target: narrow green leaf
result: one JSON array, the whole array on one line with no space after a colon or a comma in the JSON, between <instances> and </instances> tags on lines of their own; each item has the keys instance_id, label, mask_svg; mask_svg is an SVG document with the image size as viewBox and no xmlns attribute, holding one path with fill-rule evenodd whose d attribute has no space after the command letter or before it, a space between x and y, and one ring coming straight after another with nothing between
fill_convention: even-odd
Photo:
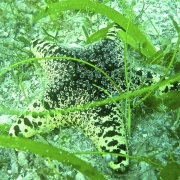
<instances>
[{"instance_id":1,"label":"narrow green leaf","mask_svg":"<svg viewBox=\"0 0 180 180\"><path fill-rule=\"evenodd\" d=\"M23 36L18 36L18 40L25 44L25 45L30 46L30 41L28 40Z\"/></svg>"},{"instance_id":2,"label":"narrow green leaf","mask_svg":"<svg viewBox=\"0 0 180 180\"><path fill-rule=\"evenodd\" d=\"M76 111L84 110L90 108L112 103L117 102L123 99L128 99L142 94L151 91L153 91L161 86L165 86L166 85L171 84L180 80L180 72L178 72L178 73L172 76L168 79L161 81L155 84L132 92L124 93L119 96L111 97L113 98L108 98L104 100L99 100L99 101L81 105L78 105L70 108L62 109L58 110L58 113L62 113L63 114ZM31 62L41 60L56 59L60 58L61 59L71 60L76 61L80 63L84 63L96 69L102 73L106 78L110 80L111 83L116 87L116 83L115 85L113 81L111 81L111 78L109 79L109 76L99 68L95 66L91 66L90 63L85 62L85 61L74 58L66 57L48 57L44 58L31 58L24 60L18 62L6 68L0 72L0 77L8 71L13 68L19 65L27 62ZM20 111L15 112L17 115L19 112ZM11 113L13 113L13 110L10 110ZM52 112L55 113L57 112ZM1 109L1 105L0 107ZM117 88L118 90L118 87Z\"/></svg>"},{"instance_id":3,"label":"narrow green leaf","mask_svg":"<svg viewBox=\"0 0 180 180\"><path fill-rule=\"evenodd\" d=\"M67 10L72 10L76 9L77 10L81 10L90 11L102 14L102 15L106 16L111 19L116 23L120 25L123 29L127 30L128 28L128 34L135 39L135 41L141 45L141 50L141 51L145 56L149 57L153 56L156 52L156 50L154 46L150 43L146 37L134 24L130 22L127 18L117 11L103 4L95 2L93 2L89 0L78 0L80 1L74 0L65 0L60 2L51 4L49 6L46 10L42 9L38 10L40 11L39 15L36 16L37 21L38 20L42 18L55 13L59 13L60 11ZM145 47L142 47L143 44L144 45L145 43Z\"/></svg>"},{"instance_id":4,"label":"narrow green leaf","mask_svg":"<svg viewBox=\"0 0 180 180\"><path fill-rule=\"evenodd\" d=\"M155 55L148 59L147 62L147 63L152 64L159 64L160 61L162 61L163 55L163 51L162 50L158 50L155 54Z\"/></svg>"},{"instance_id":5,"label":"narrow green leaf","mask_svg":"<svg viewBox=\"0 0 180 180\"><path fill-rule=\"evenodd\" d=\"M103 28L99 30L90 36L87 40L85 44L88 45L86 44L92 43L99 40L103 38L107 35L108 31L114 24L115 23L112 23L105 28Z\"/></svg>"},{"instance_id":6,"label":"narrow green leaf","mask_svg":"<svg viewBox=\"0 0 180 180\"><path fill-rule=\"evenodd\" d=\"M89 164L72 154L61 149L45 144L39 142L31 141L32 140L17 137L13 137L2 135L0 135L0 146L2 146L10 148L15 148L19 150L26 151L33 153L38 154L42 156L48 157L52 159L57 160L71 166L79 171L91 179L95 179L104 180L106 179L95 169Z\"/></svg>"},{"instance_id":7,"label":"narrow green leaf","mask_svg":"<svg viewBox=\"0 0 180 180\"><path fill-rule=\"evenodd\" d=\"M128 34L125 34L127 33L122 30L121 29L118 33L118 34L123 41L126 41L127 39L127 43L133 47L134 48L138 50L139 49L139 45L138 45L137 41L135 41L133 37Z\"/></svg>"},{"instance_id":8,"label":"narrow green leaf","mask_svg":"<svg viewBox=\"0 0 180 180\"><path fill-rule=\"evenodd\" d=\"M179 33L180 32L180 28L177 23L174 19L173 16L170 15L170 17L177 32Z\"/></svg>"}]
</instances>

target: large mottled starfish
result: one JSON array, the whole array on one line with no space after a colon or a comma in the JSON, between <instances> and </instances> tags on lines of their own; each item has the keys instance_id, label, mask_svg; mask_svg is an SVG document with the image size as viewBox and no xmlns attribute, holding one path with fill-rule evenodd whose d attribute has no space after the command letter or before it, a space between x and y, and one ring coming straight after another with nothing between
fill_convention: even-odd
<instances>
[{"instance_id":1,"label":"large mottled starfish","mask_svg":"<svg viewBox=\"0 0 180 180\"><path fill-rule=\"evenodd\" d=\"M96 69L85 64L64 59L55 59L51 60L38 61L48 75L49 79L48 85L42 98L28 106L27 111L32 111L32 114L25 115L21 115L12 126L9 133L14 136L17 136L20 132L26 137L30 137L38 133L52 131L55 127L64 126L75 126L80 127L93 142L99 151L109 153L105 156L111 169L124 171L129 162L129 158L118 156L111 156L110 153L117 153L127 155L128 151L125 127L122 114L117 104L110 104L92 108L86 110L68 113L69 114L59 114L47 113L47 115L42 114L41 111L55 110L62 109L93 102L98 100L107 98L109 95L114 96L119 93L112 83L100 72ZM84 60L100 68L109 75L118 86L120 90L125 91L126 87L124 71L123 51L123 43L116 35L117 28L113 27L105 38L89 45L81 47L58 46L47 42L36 40L32 40L32 51L36 57L43 57L62 56L73 57ZM154 74L149 72L145 73L139 69L134 72L134 76L132 76L130 87L137 87L141 84L152 84L155 76Z\"/></svg>"}]
</instances>

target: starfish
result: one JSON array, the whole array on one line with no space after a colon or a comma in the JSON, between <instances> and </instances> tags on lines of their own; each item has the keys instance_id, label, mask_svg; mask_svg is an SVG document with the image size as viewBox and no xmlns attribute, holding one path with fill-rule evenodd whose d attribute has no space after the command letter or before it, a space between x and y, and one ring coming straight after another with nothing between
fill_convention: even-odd
<instances>
[{"instance_id":1,"label":"starfish","mask_svg":"<svg viewBox=\"0 0 180 180\"><path fill-rule=\"evenodd\" d=\"M10 135L15 136L21 134L27 138L32 136L37 133L48 132L57 127L64 126L73 126L80 127L84 132L93 142L98 151L108 153L104 156L109 166L114 170L126 171L125 170L129 164L129 158L121 156L114 156L110 153L115 153L124 155L128 155L128 150L125 123L124 122L123 116L118 105L114 103L87 109L87 110L72 112L65 114L57 114L49 113L49 110L56 110L68 108L79 105L90 103L107 98L110 96L115 96L119 93L112 83L100 72L96 69L85 64L74 61L59 59L44 60L38 61L48 76L48 83L42 98L34 102L28 106L27 111L32 111L32 114L22 115L14 122L9 131ZM73 47L62 45L56 45L52 43L38 40L33 40L31 49L35 57L45 57L64 56L76 58L84 60L100 68L110 76L122 92L127 91L124 70L124 50L123 43L117 35L117 27L112 27L106 37L94 43L80 47ZM144 72L140 69L132 70L135 74L132 78L130 88L135 89L141 84L145 84L148 85L153 83L156 76L157 80L157 75L150 72ZM47 116L41 113L43 110L47 111Z\"/></svg>"}]
</instances>

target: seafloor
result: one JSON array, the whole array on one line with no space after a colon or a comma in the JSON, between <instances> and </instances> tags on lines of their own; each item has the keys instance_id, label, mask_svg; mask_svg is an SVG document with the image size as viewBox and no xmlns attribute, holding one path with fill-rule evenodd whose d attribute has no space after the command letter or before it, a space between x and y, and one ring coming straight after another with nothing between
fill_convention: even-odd
<instances>
[{"instance_id":1,"label":"seafloor","mask_svg":"<svg viewBox=\"0 0 180 180\"><path fill-rule=\"evenodd\" d=\"M11 64L31 56L29 52L30 47L28 43L25 39L29 40L36 38L42 39L47 36L43 28L50 34L57 37L59 42L66 44L74 44L83 45L86 39L82 27L83 25L88 31L91 34L101 28L105 27L110 21L99 14L74 11L68 11L60 13L56 16L53 16L39 20L36 23L33 19L33 14L41 7L45 7L44 1L26 0L17 0L11 1L1 0L0 5L1 14L0 17L0 71ZM178 110L167 112L162 104L160 112L156 112L147 107L142 105L140 112L132 111L132 117L131 134L128 139L130 155L138 157L147 157L153 162L163 165L166 165L171 158L180 163L180 149L178 129L180 128L179 114ZM123 13L128 18L132 19L137 26L144 32L153 43L157 49L162 49L167 52L172 52L177 41L177 32L170 17L171 15L180 26L180 1L176 0L169 0L127 1L123 3L117 0L112 1L104 1L107 5ZM0 180L40 180L45 179L49 180L68 179L83 180L88 179L80 173L70 167L56 161L45 158L25 152L11 150L11 149L0 147ZM41 68L36 64L27 64L26 66L13 69L0 78L0 105L12 109L24 110L31 101L39 96L45 85L46 77L44 77ZM119 179L128 180L154 180L158 179L159 168L142 161L131 160L128 171L122 174L115 175L107 166L103 158L99 155L84 155L80 158L91 163L97 170L101 171L108 180L115 180ZM72 128L64 128L52 132L45 138L39 134L35 137L37 141L48 143L58 147L63 145L63 148L68 151L97 151L91 141L83 135L79 129ZM0 123L11 125L17 117L5 111L0 108ZM127 52L132 56L130 63L135 62L136 54L132 49ZM24 89L25 93L28 98L25 98L22 88ZM19 73L23 74L19 80ZM145 63L138 62L137 65ZM133 102L136 103L136 97Z\"/></svg>"}]
</instances>

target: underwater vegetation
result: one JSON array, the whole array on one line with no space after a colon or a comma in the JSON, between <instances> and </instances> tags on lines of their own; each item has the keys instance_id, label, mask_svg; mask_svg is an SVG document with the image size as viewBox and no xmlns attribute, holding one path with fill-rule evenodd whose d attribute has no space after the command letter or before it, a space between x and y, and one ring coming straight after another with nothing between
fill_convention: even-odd
<instances>
[{"instance_id":1,"label":"underwater vegetation","mask_svg":"<svg viewBox=\"0 0 180 180\"><path fill-rule=\"evenodd\" d=\"M26 116L37 113L36 111L28 111L24 108L31 104L34 95L30 93L25 89L30 84L24 82L31 79L34 75L47 83L46 75L38 69L40 69L39 62L44 61L49 62L53 59L57 61L57 57L34 57L30 49L26 48L32 46L32 39L39 38L54 43L60 44L61 36L59 35L61 23L64 19L72 17L81 13L86 17L86 21L81 23L81 27L85 37L85 44L90 46L100 40L105 38L110 28L117 24L123 29L118 32L118 37L122 40L124 48L123 51L124 62L122 70L125 75L125 79L126 91L118 87L118 82L112 79L104 69L78 58L66 57L60 57L65 61L74 61L77 63L83 63L102 73L111 86L117 89L118 93L114 95L108 89L104 89L94 83L95 87L100 89L107 97L100 100L80 104L56 110L52 109L38 111L42 117L50 114L59 115L65 115L75 112L85 112L91 109L101 107L107 105L115 104L121 111L125 120L125 125L127 132L127 140L133 135L133 129L138 123L133 121L145 113L149 114L153 112L173 113L176 125L173 132L170 128L168 133L172 138L179 140L180 136L179 109L180 105L179 100L179 81L180 77L179 66L180 27L173 16L169 16L177 35L176 43L172 45L165 43L159 50L155 47L146 33L142 31L139 19L146 9L143 8L138 18L133 14L133 10L124 1L123 5L127 14L117 11L107 5L108 1L104 2L87 0L49 1L41 2L25 0L24 3L31 9L29 13L32 16L31 23L23 11L23 7L18 7L14 2L9 0L8 2L2 2L1 10L2 10L1 24L8 22L16 25L17 29L14 30L14 39L20 43L14 44L11 40L0 43L2 46L1 51L2 57L1 64L5 63L6 67L1 68L0 73L0 81L3 85L4 79L12 78L17 88L24 96L22 106L10 108L4 102L1 94L0 115L7 115ZM83 160L76 154L89 154L93 157L94 154L101 154L105 156L110 154L105 152L71 152L63 148L63 146L56 146L46 141L37 141L20 137L12 137L8 135L10 129L10 125L6 123L1 123L0 128L1 132L0 137L0 146L26 152L37 154L46 159L51 166L45 167L44 163L39 169L39 176L43 179L45 173L49 177L55 177L59 179L67 178L72 179L71 175L58 172L58 168L53 164L54 160L64 163L80 172L86 177L90 179L107 179L107 174ZM152 149L149 156L143 155L135 155L131 156L131 142L128 140L129 148L129 154L124 154L110 153L113 156L130 158L129 171L133 171L130 166L140 162L144 162L157 169L157 179L178 179L180 175L179 171L180 167L177 151L170 150L164 151L164 153L162 148L158 151ZM153 76L153 82L146 86L142 85L141 83L136 86L132 87L133 73L130 64L137 58L139 63L149 67L158 65L164 68L159 77L155 78L159 71L155 69L155 73ZM109 22L98 30L93 28L93 24L89 17L95 17L99 18L100 14L103 22ZM155 158L159 151L163 152L167 158L165 164ZM3 157L1 159L1 163L13 163L11 159ZM70 136L65 134L63 138L64 143L72 140ZM21 168L15 171L13 179L19 177ZM39 84L42 92L45 92L45 84ZM122 176L113 171L111 173L117 178ZM43 139L48 139L48 132L44 132ZM173 147L178 150L179 144L174 142ZM135 72L142 73L138 65ZM13 53L6 52L4 49L10 49ZM9 64L3 61L8 61L8 57L11 60ZM6 89L6 86L2 86L1 89ZM128 62L131 56L132 62ZM29 71L37 72L31 74ZM10 32L10 26L7 32ZM27 37L23 34L29 34ZM40 95L34 91L34 94ZM128 170L122 174L128 173ZM38 28L39 32L35 32ZM135 112L135 116L131 114ZM42 36L38 37L41 33Z\"/></svg>"}]
</instances>

